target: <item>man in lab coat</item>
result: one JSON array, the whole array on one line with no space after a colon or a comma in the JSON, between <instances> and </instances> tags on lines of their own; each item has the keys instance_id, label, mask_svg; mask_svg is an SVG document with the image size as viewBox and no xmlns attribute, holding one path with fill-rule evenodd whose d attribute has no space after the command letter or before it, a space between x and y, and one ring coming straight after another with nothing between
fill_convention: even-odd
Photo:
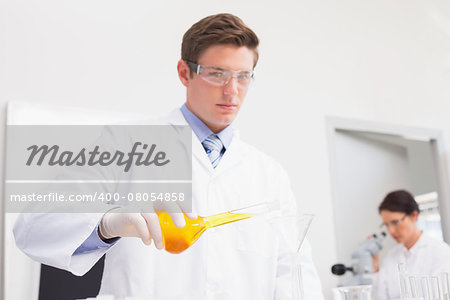
<instances>
[{"instance_id":1,"label":"man in lab coat","mask_svg":"<svg viewBox=\"0 0 450 300\"><path fill-rule=\"evenodd\" d=\"M399 190L388 193L379 207L379 212L383 221L383 226L387 229L389 233L399 244L388 252L382 263L379 271L375 278L374 285L375 300L401 299L398 264L404 262L408 276L431 276L438 275L443 272L450 272L450 246L427 235L418 229L417 222L419 214L419 207L414 198L410 193L404 190Z\"/></svg>"},{"instance_id":2,"label":"man in lab coat","mask_svg":"<svg viewBox=\"0 0 450 300\"><path fill-rule=\"evenodd\" d=\"M63 215L59 214L23 215L17 221L14 230L17 245L30 257L42 263L68 270L77 275L83 275L107 252L100 294L112 294L119 299L127 297L143 297L151 299L292 299L292 259L290 251L267 222L235 223L224 226L217 231L209 230L191 247L182 253L175 255L160 250L163 246L158 216L154 213L141 213L129 212L126 207L117 207L100 214L85 214ZM186 104L171 113L165 122L176 125L188 125L193 129L192 150L192 174L193 208L198 215L205 216L259 202L280 202L282 215L295 214L296 206L287 175L280 165L258 150L240 140L238 132L232 123L242 105L248 88L253 78L253 71L258 59L258 36L238 18L230 14L219 14L204 18L192 26L183 37L182 56L177 65L178 74L182 84L186 87ZM319 280L311 258L310 247L306 240L297 261L302 265L302 277L305 299L314 300L323 299ZM171 215L176 225L182 227L186 223L180 211ZM189 218L196 219L196 214L185 208L181 208ZM208 143L217 146L219 150L211 149ZM156 246L149 246L152 240Z\"/></svg>"}]
</instances>

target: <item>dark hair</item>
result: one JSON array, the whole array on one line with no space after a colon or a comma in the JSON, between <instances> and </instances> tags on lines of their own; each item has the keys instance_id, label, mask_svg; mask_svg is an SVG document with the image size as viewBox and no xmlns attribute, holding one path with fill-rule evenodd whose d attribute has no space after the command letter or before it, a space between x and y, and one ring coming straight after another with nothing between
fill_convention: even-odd
<instances>
[{"instance_id":1,"label":"dark hair","mask_svg":"<svg viewBox=\"0 0 450 300\"><path fill-rule=\"evenodd\" d=\"M258 60L258 52L257 48L259 44L259 40L256 34L238 17L227 13L222 13L205 17L190 27L183 37L181 53L181 58L186 61L191 61L197 63L199 58L203 52L211 46L218 45L225 45L229 44L239 47L245 46L254 52L254 62L253 67L255 67Z\"/></svg>"},{"instance_id":2,"label":"dark hair","mask_svg":"<svg viewBox=\"0 0 450 300\"><path fill-rule=\"evenodd\" d=\"M378 209L380 214L384 210L395 212L403 212L407 214L407 215L411 215L414 211L420 212L419 207L412 194L405 190L397 190L387 194L381 204L380 204Z\"/></svg>"}]
</instances>

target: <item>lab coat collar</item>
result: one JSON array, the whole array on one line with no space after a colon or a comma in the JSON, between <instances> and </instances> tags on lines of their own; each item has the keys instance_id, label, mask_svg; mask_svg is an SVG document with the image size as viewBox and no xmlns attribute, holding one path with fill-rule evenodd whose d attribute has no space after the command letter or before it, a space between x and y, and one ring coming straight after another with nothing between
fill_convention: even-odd
<instances>
[{"instance_id":1,"label":"lab coat collar","mask_svg":"<svg viewBox=\"0 0 450 300\"><path fill-rule=\"evenodd\" d=\"M428 244L429 238L422 230L422 232L419 238L416 242L409 250L403 245L403 249L405 252L406 253L414 253L418 251L418 249L426 247Z\"/></svg>"},{"instance_id":2,"label":"lab coat collar","mask_svg":"<svg viewBox=\"0 0 450 300\"><path fill-rule=\"evenodd\" d=\"M198 160L200 164L207 170L215 175L219 174L238 163L240 163L245 154L240 146L241 142L239 138L239 131L233 127L233 138L228 148L225 152L218 166L214 169L201 143L195 134L196 133L192 133L192 151L194 158ZM185 119L180 109L177 108L170 113L168 123L174 125L189 125Z\"/></svg>"},{"instance_id":3,"label":"lab coat collar","mask_svg":"<svg viewBox=\"0 0 450 300\"><path fill-rule=\"evenodd\" d=\"M214 133L207 127L205 123L201 120L191 111L190 111L185 102L181 107L180 110L188 124L189 124L198 138L200 142L202 142ZM233 138L233 124L229 124L225 129L216 134L222 142L225 149L228 149L231 142Z\"/></svg>"},{"instance_id":4,"label":"lab coat collar","mask_svg":"<svg viewBox=\"0 0 450 300\"><path fill-rule=\"evenodd\" d=\"M209 169L210 166L212 169L211 163L202 146L194 132L192 132L192 153L194 158L198 160L203 167ZM169 124L174 125L184 125L189 126L189 125L185 119L180 109L178 108L177 108L170 113L168 120Z\"/></svg>"}]
</instances>

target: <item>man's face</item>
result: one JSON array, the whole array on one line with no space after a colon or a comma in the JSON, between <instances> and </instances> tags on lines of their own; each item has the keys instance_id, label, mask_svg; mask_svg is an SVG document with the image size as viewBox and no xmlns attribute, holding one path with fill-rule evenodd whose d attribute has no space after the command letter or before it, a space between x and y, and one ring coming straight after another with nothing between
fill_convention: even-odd
<instances>
[{"instance_id":1,"label":"man's face","mask_svg":"<svg viewBox=\"0 0 450 300\"><path fill-rule=\"evenodd\" d=\"M384 225L387 229L390 235L399 243L407 243L413 239L416 228L417 215L415 211L412 215L408 215L403 212L394 212L386 210L382 210L380 214Z\"/></svg>"},{"instance_id":2,"label":"man's face","mask_svg":"<svg viewBox=\"0 0 450 300\"><path fill-rule=\"evenodd\" d=\"M186 103L187 107L215 133L219 132L229 125L236 117L244 100L248 87L243 87L238 84L237 78L233 77L224 86L217 86L207 82L198 75L194 73L192 79L189 74L189 66L181 59L178 64L178 71L180 79L187 88L187 98ZM199 58L197 62L199 65L210 66L236 71L253 69L254 55L253 51L245 47L237 47L233 45L216 45L208 48Z\"/></svg>"}]
</instances>

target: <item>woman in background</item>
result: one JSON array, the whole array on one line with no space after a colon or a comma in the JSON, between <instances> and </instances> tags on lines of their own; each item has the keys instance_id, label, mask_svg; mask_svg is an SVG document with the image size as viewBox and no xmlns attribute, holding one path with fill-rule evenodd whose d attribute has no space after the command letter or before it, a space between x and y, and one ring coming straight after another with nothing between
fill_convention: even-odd
<instances>
[{"instance_id":1,"label":"woman in background","mask_svg":"<svg viewBox=\"0 0 450 300\"><path fill-rule=\"evenodd\" d=\"M408 274L424 276L437 275L443 272L450 272L450 246L445 243L428 236L418 228L417 221L419 214L419 207L413 196L408 192L404 190L390 192L383 200L379 207L379 213L383 221L383 225L398 245L391 249L383 260L379 271L374 281L374 296L375 300L384 300L400 298L400 291L398 265L400 263L405 263Z\"/></svg>"}]
</instances>

